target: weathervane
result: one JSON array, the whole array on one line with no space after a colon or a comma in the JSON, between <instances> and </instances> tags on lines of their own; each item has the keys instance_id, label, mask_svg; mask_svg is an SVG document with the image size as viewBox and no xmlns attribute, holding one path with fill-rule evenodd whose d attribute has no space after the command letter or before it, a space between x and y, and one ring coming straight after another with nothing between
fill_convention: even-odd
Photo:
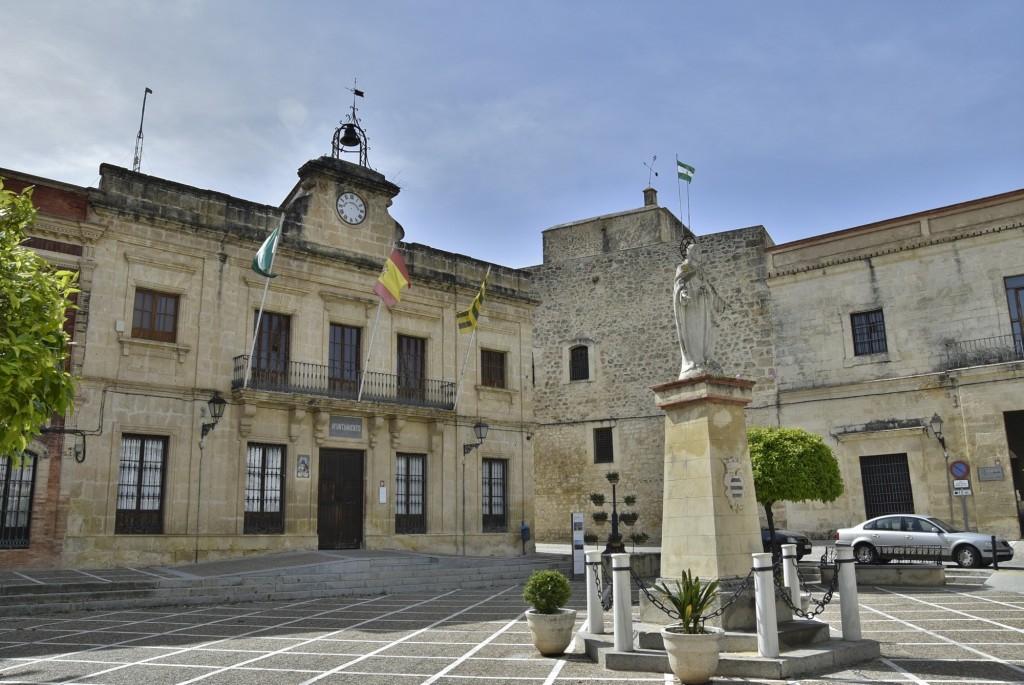
<instances>
[{"instance_id":1,"label":"weathervane","mask_svg":"<svg viewBox=\"0 0 1024 685\"><path fill-rule=\"evenodd\" d=\"M365 97L364 92L355 87L356 81L354 79L354 87L349 89L353 94L353 100L350 113L346 116L346 122L340 122L334 133L332 143L332 157L340 159L342 154L358 154L360 166L369 168L367 159L368 143L365 131L362 127L357 115L356 97ZM343 148L356 148L353 150L347 150Z\"/></svg>"},{"instance_id":2,"label":"weathervane","mask_svg":"<svg viewBox=\"0 0 1024 685\"><path fill-rule=\"evenodd\" d=\"M652 175L657 178L658 174L653 168L654 163L658 157L653 154L651 164L644 162L644 166L648 168L649 174L648 186L650 186L652 182Z\"/></svg>"}]
</instances>

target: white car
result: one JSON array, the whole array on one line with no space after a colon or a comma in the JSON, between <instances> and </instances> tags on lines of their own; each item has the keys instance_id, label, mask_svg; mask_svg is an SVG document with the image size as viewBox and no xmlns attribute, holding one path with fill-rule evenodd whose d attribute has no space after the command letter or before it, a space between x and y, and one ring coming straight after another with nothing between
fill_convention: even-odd
<instances>
[{"instance_id":1,"label":"white car","mask_svg":"<svg viewBox=\"0 0 1024 685\"><path fill-rule=\"evenodd\" d=\"M877 517L850 528L838 529L836 540L852 544L856 561L863 564L884 563L898 558L910 548L939 548L943 560L955 561L961 567L989 566L993 559L992 536L980 533L964 531L938 518L921 515L898 514ZM999 562L1010 561L1014 555L1014 550L1004 538L996 538L996 556Z\"/></svg>"}]
</instances>

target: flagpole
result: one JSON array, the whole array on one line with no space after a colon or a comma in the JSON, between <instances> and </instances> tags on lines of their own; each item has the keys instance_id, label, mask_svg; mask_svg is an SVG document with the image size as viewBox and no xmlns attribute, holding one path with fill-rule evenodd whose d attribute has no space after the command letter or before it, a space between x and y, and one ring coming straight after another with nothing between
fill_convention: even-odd
<instances>
[{"instance_id":1,"label":"flagpole","mask_svg":"<svg viewBox=\"0 0 1024 685\"><path fill-rule=\"evenodd\" d=\"M361 401L361 397L364 389L365 379L375 336L377 331L380 313L382 304L382 300L378 299L378 305L374 324L374 328L367 349L367 354L363 369L360 376L360 384L357 396L357 402Z\"/></svg>"},{"instance_id":2,"label":"flagpole","mask_svg":"<svg viewBox=\"0 0 1024 685\"><path fill-rule=\"evenodd\" d=\"M269 288L270 277L266 275L264 290L262 295L260 307L254 329L252 344L243 384L243 389L246 388L251 377L251 370L260 327L266 299ZM283 234L283 225L286 217L282 213L278 229L279 233L272 247L270 263L272 264L279 243Z\"/></svg>"},{"instance_id":3,"label":"flagpole","mask_svg":"<svg viewBox=\"0 0 1024 685\"><path fill-rule=\"evenodd\" d=\"M370 341L367 347L367 353L365 362L361 373L359 389L357 395L357 402L361 401L363 391L367 372L373 347L373 342L375 338L378 327L382 303L382 300L378 299L378 305L373 328L371 335ZM390 257L391 253L395 249L396 241L392 240L386 253L386 259Z\"/></svg>"},{"instance_id":4,"label":"flagpole","mask_svg":"<svg viewBox=\"0 0 1024 685\"><path fill-rule=\"evenodd\" d=\"M680 212L680 220L682 216L682 199L681 186L679 172L679 159L677 153L675 157L676 161L677 192ZM689 223L689 215L687 220Z\"/></svg>"},{"instance_id":5,"label":"flagpole","mask_svg":"<svg viewBox=\"0 0 1024 685\"><path fill-rule=\"evenodd\" d=\"M466 352L460 374L456 397L452 407L454 412L457 408L458 401L461 394L461 390L465 371L467 367L470 353L472 352L476 334L476 327L474 327L471 337L469 346Z\"/></svg>"},{"instance_id":6,"label":"flagpole","mask_svg":"<svg viewBox=\"0 0 1024 685\"><path fill-rule=\"evenodd\" d=\"M687 226L692 232L693 230L690 217L690 193L689 191L690 185L689 181L687 184Z\"/></svg>"},{"instance_id":7,"label":"flagpole","mask_svg":"<svg viewBox=\"0 0 1024 685\"><path fill-rule=\"evenodd\" d=\"M458 401L460 396L465 372L468 364L468 358L473 349L477 328L476 324L474 324L469 346L465 355L459 378L456 397L453 404L453 411L456 410ZM491 271L491 267L489 264L483 282L486 283L489 277ZM471 302L470 307L474 304Z\"/></svg>"}]
</instances>

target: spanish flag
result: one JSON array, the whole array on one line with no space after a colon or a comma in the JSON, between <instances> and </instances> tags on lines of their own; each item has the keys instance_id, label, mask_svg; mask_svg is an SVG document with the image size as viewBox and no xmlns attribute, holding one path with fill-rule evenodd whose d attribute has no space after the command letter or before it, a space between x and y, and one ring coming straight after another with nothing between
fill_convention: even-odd
<instances>
[{"instance_id":1,"label":"spanish flag","mask_svg":"<svg viewBox=\"0 0 1024 685\"><path fill-rule=\"evenodd\" d=\"M383 268L381 273L373 289L387 307L391 308L400 301L400 293L403 288L410 287L411 281L404 261L397 249L393 249Z\"/></svg>"},{"instance_id":2,"label":"spanish flag","mask_svg":"<svg viewBox=\"0 0 1024 685\"><path fill-rule=\"evenodd\" d=\"M475 330L485 296L487 279L486 276L480 287L479 292L472 302L468 309L457 312L457 321L460 333L467 333Z\"/></svg>"}]
</instances>

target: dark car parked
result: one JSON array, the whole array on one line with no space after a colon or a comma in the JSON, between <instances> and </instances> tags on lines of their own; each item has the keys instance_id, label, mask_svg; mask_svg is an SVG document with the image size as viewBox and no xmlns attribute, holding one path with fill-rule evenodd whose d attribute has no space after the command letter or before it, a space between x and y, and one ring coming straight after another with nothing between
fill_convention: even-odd
<instances>
[{"instance_id":1,"label":"dark car parked","mask_svg":"<svg viewBox=\"0 0 1024 685\"><path fill-rule=\"evenodd\" d=\"M806 555L811 553L812 547L810 540L804 535L783 529L775 528L776 541L778 545L788 544L792 544L796 545L797 558L800 560ZM763 549L766 553L771 551L771 543L769 530L766 526L761 529L761 534Z\"/></svg>"}]
</instances>

